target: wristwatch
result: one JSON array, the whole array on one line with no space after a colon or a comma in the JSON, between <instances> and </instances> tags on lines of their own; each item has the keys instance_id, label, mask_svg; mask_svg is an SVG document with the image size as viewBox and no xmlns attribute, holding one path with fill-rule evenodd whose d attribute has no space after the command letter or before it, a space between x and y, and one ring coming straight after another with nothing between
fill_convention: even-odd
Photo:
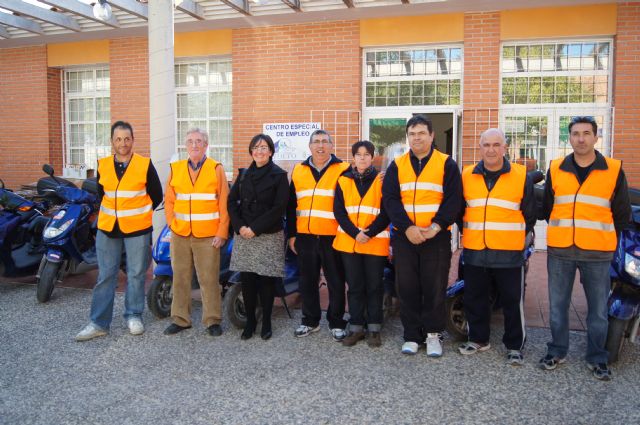
<instances>
[{"instance_id":1,"label":"wristwatch","mask_svg":"<svg viewBox=\"0 0 640 425\"><path fill-rule=\"evenodd\" d=\"M436 233L438 233L441 229L441 228L437 223L433 223L428 227Z\"/></svg>"}]
</instances>

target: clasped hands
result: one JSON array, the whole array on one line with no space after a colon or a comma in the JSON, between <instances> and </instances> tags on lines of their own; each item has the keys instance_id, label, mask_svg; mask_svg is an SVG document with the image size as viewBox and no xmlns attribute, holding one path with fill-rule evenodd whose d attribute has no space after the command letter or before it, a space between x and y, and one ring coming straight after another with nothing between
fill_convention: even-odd
<instances>
[{"instance_id":1,"label":"clasped hands","mask_svg":"<svg viewBox=\"0 0 640 425\"><path fill-rule=\"evenodd\" d=\"M421 227L414 225L408 228L405 232L408 240L412 243L416 245L420 244L424 242L429 239L433 238L439 231L439 229L435 229L431 226L425 227Z\"/></svg>"},{"instance_id":2,"label":"clasped hands","mask_svg":"<svg viewBox=\"0 0 640 425\"><path fill-rule=\"evenodd\" d=\"M242 226L239 231L240 236L241 236L245 239L250 239L256 236L252 229L250 227L246 226Z\"/></svg>"}]
</instances>

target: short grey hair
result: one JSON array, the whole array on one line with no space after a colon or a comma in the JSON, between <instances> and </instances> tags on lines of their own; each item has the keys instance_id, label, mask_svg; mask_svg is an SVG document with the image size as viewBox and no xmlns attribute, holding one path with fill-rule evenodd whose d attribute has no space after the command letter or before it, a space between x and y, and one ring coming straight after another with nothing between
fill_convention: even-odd
<instances>
[{"instance_id":1,"label":"short grey hair","mask_svg":"<svg viewBox=\"0 0 640 425\"><path fill-rule=\"evenodd\" d=\"M485 138L496 135L500 137L505 144L506 144L506 138L505 134L501 129L497 128L490 128L482 132L482 133L480 137L480 145L484 140Z\"/></svg>"},{"instance_id":2,"label":"short grey hair","mask_svg":"<svg viewBox=\"0 0 640 425\"><path fill-rule=\"evenodd\" d=\"M331 135L327 130L321 129L316 129L310 136L309 143L311 143L316 135L326 135L331 143L333 144L333 141Z\"/></svg>"},{"instance_id":3,"label":"short grey hair","mask_svg":"<svg viewBox=\"0 0 640 425\"><path fill-rule=\"evenodd\" d=\"M191 127L186 133L185 139L191 134L196 133L200 133L205 143L208 144L209 140L209 137L207 131L198 127Z\"/></svg>"}]
</instances>

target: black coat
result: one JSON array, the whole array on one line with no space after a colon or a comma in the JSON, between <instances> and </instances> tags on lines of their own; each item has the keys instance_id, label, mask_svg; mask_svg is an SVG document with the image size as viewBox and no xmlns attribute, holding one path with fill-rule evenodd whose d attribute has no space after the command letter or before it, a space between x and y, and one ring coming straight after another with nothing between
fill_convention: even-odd
<instances>
[{"instance_id":1,"label":"black coat","mask_svg":"<svg viewBox=\"0 0 640 425\"><path fill-rule=\"evenodd\" d=\"M238 234L241 227L248 226L257 235L265 233L275 233L283 229L283 218L288 202L289 192L287 172L272 162L262 167L257 168L254 161L247 169L241 169L238 177L231 188L228 200L228 210L234 232Z\"/></svg>"}]
</instances>

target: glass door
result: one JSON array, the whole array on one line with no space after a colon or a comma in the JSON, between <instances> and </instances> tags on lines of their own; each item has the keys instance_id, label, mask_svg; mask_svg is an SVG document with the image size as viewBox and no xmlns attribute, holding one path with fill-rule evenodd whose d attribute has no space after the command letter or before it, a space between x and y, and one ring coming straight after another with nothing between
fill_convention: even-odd
<instances>
[{"instance_id":1,"label":"glass door","mask_svg":"<svg viewBox=\"0 0 640 425\"><path fill-rule=\"evenodd\" d=\"M367 112L364 117L363 124L363 137L375 145L377 155L373 162L379 169L385 170L390 162L408 150L408 144L406 138L406 123L414 114L423 112L413 111L406 112L402 111L393 113L387 112ZM435 144L437 149L452 156L456 160L459 143L458 137L460 133L461 116L456 109L446 112L437 111L432 113L424 112L432 121L435 134ZM452 250L458 249L458 227L454 225L452 231Z\"/></svg>"}]
</instances>

